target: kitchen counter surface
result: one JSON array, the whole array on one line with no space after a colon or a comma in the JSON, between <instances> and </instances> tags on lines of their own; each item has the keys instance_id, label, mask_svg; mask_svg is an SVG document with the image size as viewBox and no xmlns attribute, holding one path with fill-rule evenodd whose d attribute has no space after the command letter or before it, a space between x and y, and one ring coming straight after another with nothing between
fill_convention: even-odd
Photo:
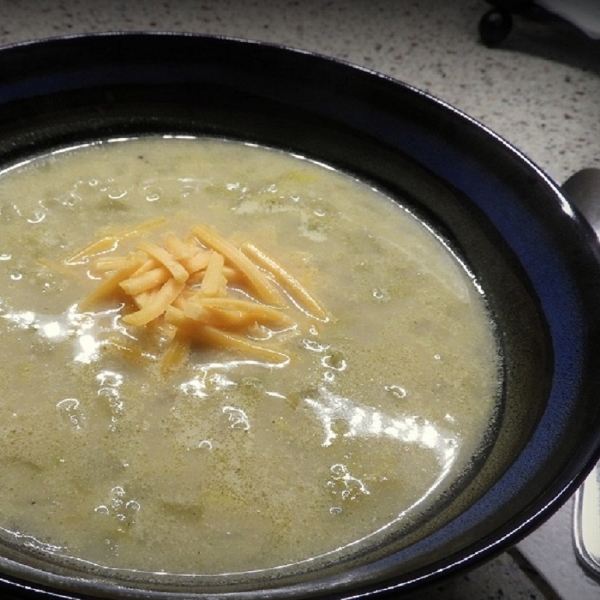
<instances>
[{"instance_id":1,"label":"kitchen counter surface","mask_svg":"<svg viewBox=\"0 0 600 600\"><path fill-rule=\"evenodd\" d=\"M140 0L116 1L111 0L35 1L0 0L0 45L62 35L109 31L180 31L233 36L283 44L332 56L389 75L433 94L479 120L526 154L560 184L577 170L586 167L600 167L600 40L593 41L566 22L539 23L516 17L513 30L500 48L489 49L479 41L477 26L482 15L491 7L482 0L327 0L191 0L169 1ZM600 596L600 588L575 565L569 526L570 504L539 531L511 551L429 593L426 598L447 600L540 599L584 600ZM559 581L551 573L567 552L573 565Z\"/></svg>"}]
</instances>

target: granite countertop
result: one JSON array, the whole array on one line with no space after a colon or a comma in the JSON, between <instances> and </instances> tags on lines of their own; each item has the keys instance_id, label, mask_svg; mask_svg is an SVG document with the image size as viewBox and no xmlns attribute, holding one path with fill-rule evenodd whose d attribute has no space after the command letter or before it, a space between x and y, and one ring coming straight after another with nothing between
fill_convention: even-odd
<instances>
[{"instance_id":1,"label":"granite countertop","mask_svg":"<svg viewBox=\"0 0 600 600\"><path fill-rule=\"evenodd\" d=\"M225 35L278 43L328 55L395 77L435 95L481 121L527 155L560 184L577 169L600 166L600 40L592 40L564 21L542 23L516 17L513 30L500 48L488 49L478 39L477 24L490 5L481 0L188 0L173 1L135 0L7 1L1 2L0 45L68 34L110 31L182 31ZM561 513L559 527L551 521L517 548L427 594L428 599L461 600L555 598L557 592L563 600L584 600L586 592L566 584L556 585L547 571L553 570L548 561L536 562L540 546L548 544L546 555L572 553L567 506ZM589 598L597 597L590 579Z\"/></svg>"}]
</instances>

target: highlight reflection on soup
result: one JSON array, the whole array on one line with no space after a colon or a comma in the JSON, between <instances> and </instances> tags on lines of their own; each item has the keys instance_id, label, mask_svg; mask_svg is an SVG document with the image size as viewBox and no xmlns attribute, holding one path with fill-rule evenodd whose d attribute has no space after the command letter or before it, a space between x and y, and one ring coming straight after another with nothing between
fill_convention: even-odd
<instances>
[{"instance_id":1,"label":"highlight reflection on soup","mask_svg":"<svg viewBox=\"0 0 600 600\"><path fill-rule=\"evenodd\" d=\"M332 170L286 153L220 140L153 137L100 143L55 153L9 169L0 176L0 387L0 525L5 537L40 551L116 568L206 574L266 569L342 552L409 525L467 469L492 420L497 396L498 358L492 329L478 285L447 246L409 212L367 186Z\"/></svg>"}]
</instances>

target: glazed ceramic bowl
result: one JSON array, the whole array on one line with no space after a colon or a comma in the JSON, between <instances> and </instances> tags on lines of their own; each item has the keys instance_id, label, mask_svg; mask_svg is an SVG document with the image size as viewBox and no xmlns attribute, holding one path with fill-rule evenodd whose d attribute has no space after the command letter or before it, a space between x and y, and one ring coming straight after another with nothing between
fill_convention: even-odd
<instances>
[{"instance_id":1,"label":"glazed ceramic bowl","mask_svg":"<svg viewBox=\"0 0 600 600\"><path fill-rule=\"evenodd\" d=\"M600 435L600 250L591 229L550 179L516 149L464 114L416 89L380 75L317 55L264 44L213 37L166 34L110 34L47 40L0 49L0 162L7 165L49 149L95 139L156 133L215 136L252 142L301 154L347 172L374 185L410 207L443 234L466 261L484 289L498 330L504 363L502 409L494 443L472 476L413 529L355 556L320 569L275 577L255 574L241 579L220 581L114 572L93 573L56 565L50 556L35 554L5 538L0 539L0 573L3 597L93 598L259 598L356 597L388 591L407 593L473 566L514 544L558 509L576 489L599 455Z\"/></svg>"}]
</instances>

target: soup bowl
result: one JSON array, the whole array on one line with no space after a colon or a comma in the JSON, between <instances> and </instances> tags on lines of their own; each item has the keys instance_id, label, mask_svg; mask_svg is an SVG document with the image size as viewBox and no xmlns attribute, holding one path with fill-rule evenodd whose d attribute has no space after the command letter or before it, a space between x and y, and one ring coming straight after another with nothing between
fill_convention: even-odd
<instances>
[{"instance_id":1,"label":"soup bowl","mask_svg":"<svg viewBox=\"0 0 600 600\"><path fill-rule=\"evenodd\" d=\"M495 325L503 363L501 410L490 446L467 476L413 528L348 558L299 573L212 579L85 569L58 563L50 556L0 538L0 588L5 598L277 598L358 597L389 592L407 594L474 566L513 545L549 517L571 496L599 456L600 438L600 247L590 227L553 181L521 153L485 127L441 101L390 78L325 57L272 45L225 38L175 34L113 34L68 37L21 44L0 49L0 163L5 166L54 149L100 139L154 134L208 136L246 141L302 155L353 175L401 202L438 231L466 262L484 290Z\"/></svg>"}]
</instances>

